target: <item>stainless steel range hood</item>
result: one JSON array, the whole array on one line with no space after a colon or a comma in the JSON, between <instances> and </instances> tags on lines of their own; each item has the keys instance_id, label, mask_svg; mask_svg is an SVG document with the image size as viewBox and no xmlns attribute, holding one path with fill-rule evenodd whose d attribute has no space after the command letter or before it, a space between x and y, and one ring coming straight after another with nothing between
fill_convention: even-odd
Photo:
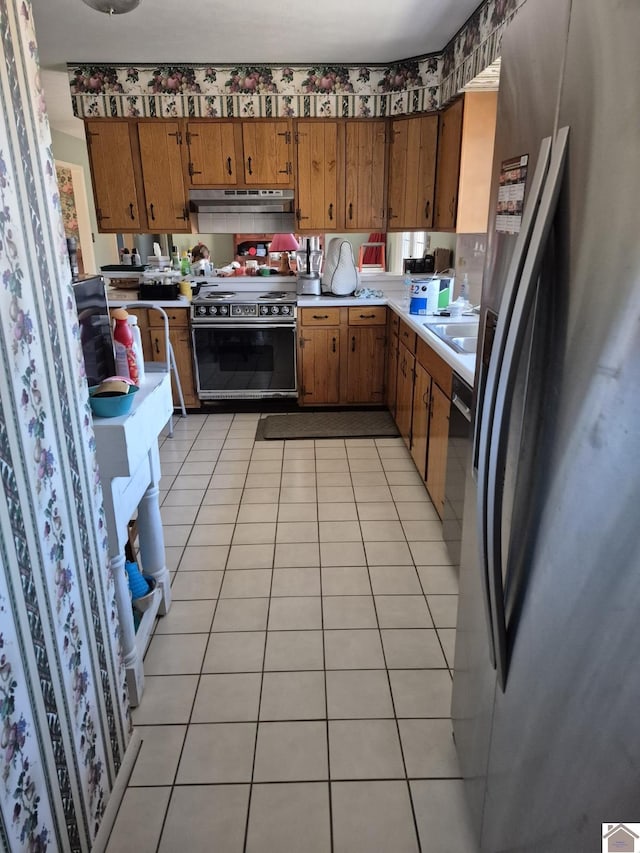
<instances>
[{"instance_id":1,"label":"stainless steel range hood","mask_svg":"<svg viewBox=\"0 0 640 853\"><path fill-rule=\"evenodd\" d=\"M272 213L293 213L294 193L291 189L199 189L189 191L190 208L199 214L228 213L249 213L253 214Z\"/></svg>"}]
</instances>

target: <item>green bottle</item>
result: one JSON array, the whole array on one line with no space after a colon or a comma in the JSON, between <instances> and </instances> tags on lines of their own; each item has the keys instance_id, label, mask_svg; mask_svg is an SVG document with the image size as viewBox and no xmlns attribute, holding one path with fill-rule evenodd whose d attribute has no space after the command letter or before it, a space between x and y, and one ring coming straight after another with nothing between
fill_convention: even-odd
<instances>
[{"instance_id":1,"label":"green bottle","mask_svg":"<svg viewBox=\"0 0 640 853\"><path fill-rule=\"evenodd\" d=\"M191 266L187 252L183 252L180 270L183 276L190 274L191 270Z\"/></svg>"}]
</instances>

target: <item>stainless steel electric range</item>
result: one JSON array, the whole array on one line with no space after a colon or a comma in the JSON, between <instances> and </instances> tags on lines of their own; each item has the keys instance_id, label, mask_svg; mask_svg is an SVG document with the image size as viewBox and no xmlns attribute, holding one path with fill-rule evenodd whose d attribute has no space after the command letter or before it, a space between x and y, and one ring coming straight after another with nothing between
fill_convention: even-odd
<instances>
[{"instance_id":1,"label":"stainless steel electric range","mask_svg":"<svg viewBox=\"0 0 640 853\"><path fill-rule=\"evenodd\" d=\"M202 400L231 399L251 399L269 397L297 397L296 362L296 291L282 289L260 292L225 289L217 285L203 285L191 303L191 325L198 397Z\"/></svg>"}]
</instances>

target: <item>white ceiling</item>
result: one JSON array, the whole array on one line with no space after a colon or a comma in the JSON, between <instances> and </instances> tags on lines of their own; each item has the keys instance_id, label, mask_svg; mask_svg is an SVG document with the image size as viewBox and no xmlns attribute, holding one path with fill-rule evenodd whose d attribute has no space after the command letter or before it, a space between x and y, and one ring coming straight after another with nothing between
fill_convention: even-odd
<instances>
[{"instance_id":1,"label":"white ceiling","mask_svg":"<svg viewBox=\"0 0 640 853\"><path fill-rule=\"evenodd\" d=\"M143 0L130 14L109 16L91 9L80 0L31 0L49 117L52 128L83 137L81 122L72 116L65 63L210 63L215 66L234 64L285 64L346 63L379 64L441 51L479 4L480 0L326 0L309 4L288 0Z\"/></svg>"}]
</instances>

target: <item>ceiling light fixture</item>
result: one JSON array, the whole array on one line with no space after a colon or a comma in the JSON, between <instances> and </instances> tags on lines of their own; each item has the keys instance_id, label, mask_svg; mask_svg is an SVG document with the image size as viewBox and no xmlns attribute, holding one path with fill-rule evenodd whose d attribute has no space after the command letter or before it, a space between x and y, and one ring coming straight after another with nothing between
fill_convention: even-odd
<instances>
[{"instance_id":1,"label":"ceiling light fixture","mask_svg":"<svg viewBox=\"0 0 640 853\"><path fill-rule=\"evenodd\" d=\"M98 11L111 15L116 15L128 13L139 5L140 0L82 0L85 4Z\"/></svg>"}]
</instances>

